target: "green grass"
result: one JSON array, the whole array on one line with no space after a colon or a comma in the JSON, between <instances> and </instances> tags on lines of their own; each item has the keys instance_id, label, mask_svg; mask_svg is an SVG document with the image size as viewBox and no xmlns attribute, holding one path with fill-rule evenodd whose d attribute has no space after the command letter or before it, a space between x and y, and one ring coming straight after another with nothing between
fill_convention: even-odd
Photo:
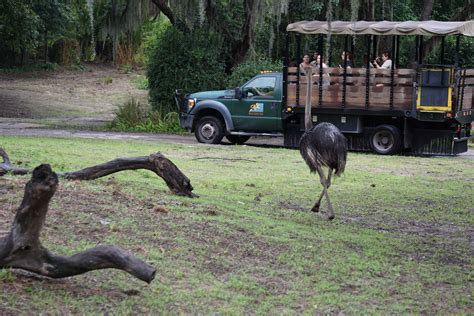
<instances>
[{"instance_id":1,"label":"green grass","mask_svg":"<svg viewBox=\"0 0 474 316\"><path fill-rule=\"evenodd\" d=\"M472 263L474 160L460 157L451 158L387 157L350 152L345 174L331 186L329 193L336 212L336 220L329 222L309 211L320 191L319 180L310 173L296 150L242 146L220 146L168 144L133 141L0 137L0 146L5 148L14 164L30 167L49 162L55 171L72 171L120 157L142 156L159 151L174 162L190 179L199 198L192 199L171 195L163 181L150 172L142 170L121 172L98 180L81 182L60 180L60 186L52 200L42 237L43 244L55 253L69 255L99 244L117 244L157 267L157 277L149 286L122 271L102 270L63 280L39 280L19 272L0 271L0 313L40 313L195 314L388 314L470 314L474 308ZM27 177L3 176L0 181L0 231L8 229L14 215L10 211L19 206ZM164 207L168 212L157 212L156 206Z\"/></svg>"},{"instance_id":2,"label":"green grass","mask_svg":"<svg viewBox=\"0 0 474 316\"><path fill-rule=\"evenodd\" d=\"M148 90L149 86L148 80L145 76L141 75L136 75L132 80L131 78L131 82L134 87L141 90Z\"/></svg>"}]
</instances>

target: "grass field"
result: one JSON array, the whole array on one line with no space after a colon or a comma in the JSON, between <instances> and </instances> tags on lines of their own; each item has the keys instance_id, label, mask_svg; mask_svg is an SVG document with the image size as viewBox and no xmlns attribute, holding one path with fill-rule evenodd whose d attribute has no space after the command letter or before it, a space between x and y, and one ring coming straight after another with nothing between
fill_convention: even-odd
<instances>
[{"instance_id":1,"label":"grass field","mask_svg":"<svg viewBox=\"0 0 474 316\"><path fill-rule=\"evenodd\" d=\"M80 182L62 180L52 201L42 236L42 243L56 254L69 255L99 244L115 244L130 251L157 268L157 278L148 285L119 270L101 270L66 279L50 280L17 270L0 270L0 314L59 313L91 314L102 313L133 314L151 313L221 314L399 314L469 314L473 312L474 160L463 158L428 158L397 156L386 157L350 152L345 174L336 180L329 192L337 217L332 223L309 211L320 192L319 179L312 175L296 150L242 146L221 146L166 144L148 142L9 137L0 137L0 146L6 149L14 165L33 168L41 163L50 163L55 171L72 171L120 157L144 156L159 151L174 162L190 179L199 198L191 199L170 194L163 180L150 172L141 170L123 172L97 180ZM21 200L28 176L5 176L0 179L0 234L8 230Z\"/></svg>"}]
</instances>

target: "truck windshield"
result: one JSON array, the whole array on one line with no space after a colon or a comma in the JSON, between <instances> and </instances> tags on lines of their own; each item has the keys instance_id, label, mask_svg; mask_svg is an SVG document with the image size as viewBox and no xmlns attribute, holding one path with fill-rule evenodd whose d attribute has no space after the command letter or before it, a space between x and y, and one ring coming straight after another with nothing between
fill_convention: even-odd
<instances>
[{"instance_id":1,"label":"truck windshield","mask_svg":"<svg viewBox=\"0 0 474 316\"><path fill-rule=\"evenodd\" d=\"M276 77L273 76L269 77L260 77L255 79L251 81L246 85L244 86L243 91L243 92L247 94L248 97L255 96L273 96L273 95L275 88L276 81Z\"/></svg>"}]
</instances>

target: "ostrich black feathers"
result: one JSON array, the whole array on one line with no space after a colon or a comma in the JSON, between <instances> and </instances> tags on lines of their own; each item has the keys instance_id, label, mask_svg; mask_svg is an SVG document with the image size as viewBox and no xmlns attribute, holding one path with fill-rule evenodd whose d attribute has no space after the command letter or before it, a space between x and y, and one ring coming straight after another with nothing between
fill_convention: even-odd
<instances>
[{"instance_id":1,"label":"ostrich black feathers","mask_svg":"<svg viewBox=\"0 0 474 316\"><path fill-rule=\"evenodd\" d=\"M309 167L311 172L315 173L318 167L327 167L334 170L336 175L341 175L344 171L346 163L347 153L348 148L347 144L347 140L337 127L330 123L324 122L314 126L308 131L304 133L300 140L300 152L303 158Z\"/></svg>"}]
</instances>

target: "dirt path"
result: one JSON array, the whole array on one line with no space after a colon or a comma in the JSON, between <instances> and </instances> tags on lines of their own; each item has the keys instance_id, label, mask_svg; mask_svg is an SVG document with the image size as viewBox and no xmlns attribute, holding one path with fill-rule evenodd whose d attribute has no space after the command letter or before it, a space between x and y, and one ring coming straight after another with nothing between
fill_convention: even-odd
<instances>
[{"instance_id":1,"label":"dirt path","mask_svg":"<svg viewBox=\"0 0 474 316\"><path fill-rule=\"evenodd\" d=\"M147 91L137 89L130 81L140 76L139 74L125 74L120 72L112 66L96 65L87 65L84 71L61 70L52 72L10 73L0 73L0 117L3 122L22 122L33 123L37 126L43 126L88 127L96 125L101 125L113 119L113 114L119 104L123 103L128 98L132 96L136 98L141 102L147 102Z\"/></svg>"}]
</instances>

